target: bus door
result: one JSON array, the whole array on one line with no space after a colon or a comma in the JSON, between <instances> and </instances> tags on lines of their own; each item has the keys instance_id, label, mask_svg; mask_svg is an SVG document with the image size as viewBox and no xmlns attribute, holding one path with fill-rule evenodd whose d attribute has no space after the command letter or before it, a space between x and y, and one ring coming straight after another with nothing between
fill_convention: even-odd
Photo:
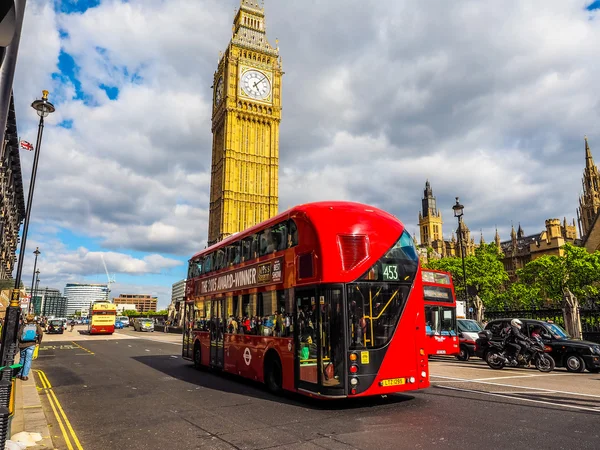
<instances>
[{"instance_id":1,"label":"bus door","mask_svg":"<svg viewBox=\"0 0 600 450\"><path fill-rule=\"evenodd\" d=\"M224 307L225 299L223 298L213 299L211 303L212 312L211 310L210 331L210 361L211 365L219 368L223 368L224 360L224 334L225 328Z\"/></svg>"},{"instance_id":2,"label":"bus door","mask_svg":"<svg viewBox=\"0 0 600 450\"><path fill-rule=\"evenodd\" d=\"M182 357L185 358L193 359L194 336L192 332L195 322L195 308L193 303L185 303L184 318L183 342Z\"/></svg>"},{"instance_id":3,"label":"bus door","mask_svg":"<svg viewBox=\"0 0 600 450\"><path fill-rule=\"evenodd\" d=\"M343 290L339 288L328 288L321 290L313 289L299 289L295 291L296 307L294 334L296 344L295 367L298 388L328 395L342 395L345 383L344 356L344 325Z\"/></svg>"}]
</instances>

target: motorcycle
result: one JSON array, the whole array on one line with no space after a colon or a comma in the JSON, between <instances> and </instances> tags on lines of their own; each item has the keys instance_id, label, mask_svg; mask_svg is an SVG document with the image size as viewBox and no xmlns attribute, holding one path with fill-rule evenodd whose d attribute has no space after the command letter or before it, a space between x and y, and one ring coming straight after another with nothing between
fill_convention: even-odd
<instances>
[{"instance_id":1,"label":"motorcycle","mask_svg":"<svg viewBox=\"0 0 600 450\"><path fill-rule=\"evenodd\" d=\"M523 347L517 361L509 354L513 350L502 342L495 341L491 340L491 333L487 330L479 333L478 345L487 345L488 349L484 358L489 367L496 370L502 369L506 366L515 367L529 367L531 363L541 372L548 373L555 369L555 362L551 356L545 353L545 346L539 335L529 340L528 345Z\"/></svg>"}]
</instances>

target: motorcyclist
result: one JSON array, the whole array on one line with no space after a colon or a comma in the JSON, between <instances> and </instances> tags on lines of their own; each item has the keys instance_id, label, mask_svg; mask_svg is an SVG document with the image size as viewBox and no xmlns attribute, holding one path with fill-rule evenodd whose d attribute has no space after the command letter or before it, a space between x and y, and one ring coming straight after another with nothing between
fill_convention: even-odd
<instances>
[{"instance_id":1,"label":"motorcyclist","mask_svg":"<svg viewBox=\"0 0 600 450\"><path fill-rule=\"evenodd\" d=\"M517 363L521 350L524 346L527 347L528 343L528 338L521 332L522 322L518 319L514 319L510 321L510 326L505 340L505 344L510 347L514 348L514 360L511 362Z\"/></svg>"}]
</instances>

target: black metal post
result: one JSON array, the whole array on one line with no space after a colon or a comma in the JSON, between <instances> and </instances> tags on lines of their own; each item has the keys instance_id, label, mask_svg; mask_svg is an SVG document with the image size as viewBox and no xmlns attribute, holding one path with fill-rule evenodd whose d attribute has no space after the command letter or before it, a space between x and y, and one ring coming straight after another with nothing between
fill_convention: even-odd
<instances>
[{"instance_id":1,"label":"black metal post","mask_svg":"<svg viewBox=\"0 0 600 450\"><path fill-rule=\"evenodd\" d=\"M36 298L40 280L39 277L40 272L39 269L36 272L37 278L36 276L36 281L34 290L32 293L32 300L30 304L34 303L33 302L33 299ZM33 310L33 314L35 314L35 307Z\"/></svg>"},{"instance_id":2,"label":"black metal post","mask_svg":"<svg viewBox=\"0 0 600 450\"><path fill-rule=\"evenodd\" d=\"M41 252L39 251L39 247L36 247L36 250L33 252L35 256L33 272L32 279L30 294L32 296L31 299L29 306L29 312L31 315L33 299L33 294L35 278L37 262L38 257Z\"/></svg>"},{"instance_id":3,"label":"black metal post","mask_svg":"<svg viewBox=\"0 0 600 450\"><path fill-rule=\"evenodd\" d=\"M469 302L467 284L466 274L465 257L465 245L463 244L462 221L462 216L458 216L458 227L459 247L461 254L462 263L463 279L464 292L466 302L467 314L469 314L469 317L472 318L472 315L469 308Z\"/></svg>"},{"instance_id":4,"label":"black metal post","mask_svg":"<svg viewBox=\"0 0 600 450\"><path fill-rule=\"evenodd\" d=\"M26 243L36 177L44 125L44 118L56 110L48 100L48 91L43 91L42 99L34 101L31 106L36 110L40 118L32 172L21 240L14 288L12 292L10 304L6 310L5 323L2 329L0 348L0 360L3 367L0 377L0 448L4 448L6 440L6 432L8 428L8 415L4 414L4 408L8 408L12 383L12 371L9 367L13 364L17 346L17 341L19 326L19 318L21 313L20 302L20 288L23 263L26 247Z\"/></svg>"}]
</instances>

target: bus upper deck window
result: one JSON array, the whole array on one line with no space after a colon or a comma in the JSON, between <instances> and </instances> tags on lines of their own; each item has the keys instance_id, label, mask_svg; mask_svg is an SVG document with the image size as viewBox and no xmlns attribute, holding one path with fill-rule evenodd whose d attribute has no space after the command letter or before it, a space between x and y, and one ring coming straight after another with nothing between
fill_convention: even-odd
<instances>
[{"instance_id":1,"label":"bus upper deck window","mask_svg":"<svg viewBox=\"0 0 600 450\"><path fill-rule=\"evenodd\" d=\"M287 227L288 228L287 233L287 242L288 248L298 245L298 232L297 227L294 221L295 220L290 219L288 222Z\"/></svg>"}]
</instances>

